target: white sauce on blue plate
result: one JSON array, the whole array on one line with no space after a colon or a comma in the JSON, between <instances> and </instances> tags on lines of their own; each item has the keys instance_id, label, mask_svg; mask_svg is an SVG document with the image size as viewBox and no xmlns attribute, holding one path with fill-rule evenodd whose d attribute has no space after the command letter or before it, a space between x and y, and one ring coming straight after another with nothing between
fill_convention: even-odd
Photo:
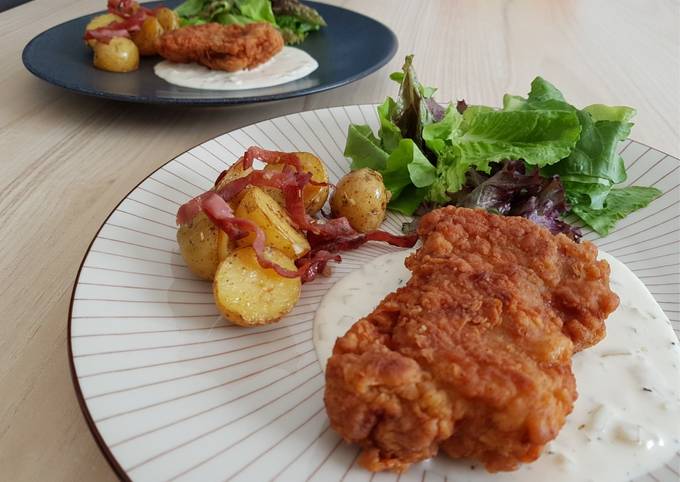
<instances>
[{"instance_id":1,"label":"white sauce on blue plate","mask_svg":"<svg viewBox=\"0 0 680 482\"><path fill-rule=\"evenodd\" d=\"M297 48L287 46L267 62L252 69L233 72L213 70L195 63L184 64L171 62L166 60L159 63L154 67L155 74L173 85L206 90L242 90L262 88L275 86L303 78L317 69L319 65L314 58L304 51Z\"/></svg>"},{"instance_id":2,"label":"white sauce on blue plate","mask_svg":"<svg viewBox=\"0 0 680 482\"><path fill-rule=\"evenodd\" d=\"M607 337L597 345L574 355L573 364L579 396L571 413L557 438L546 446L542 456L535 463L523 465L518 471L490 474L476 462L452 460L441 455L411 470L425 469L447 476L449 480L508 482L568 482L577 481L624 482L653 470L668 462L680 448L680 347L668 319L645 286L625 265L601 250L599 257L611 265L611 287L620 297L620 306L607 320ZM324 366L332 351L336 338L342 336L357 320L366 315L389 293L404 285L411 275L402 262L413 250L405 250L381 256L340 280L325 296L316 314L314 325L314 342L318 356Z\"/></svg>"}]
</instances>

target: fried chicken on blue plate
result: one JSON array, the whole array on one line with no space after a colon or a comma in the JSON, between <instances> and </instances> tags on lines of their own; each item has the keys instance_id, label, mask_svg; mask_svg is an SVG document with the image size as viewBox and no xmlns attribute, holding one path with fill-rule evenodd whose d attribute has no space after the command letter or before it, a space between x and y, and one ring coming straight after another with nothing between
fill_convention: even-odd
<instances>
[{"instance_id":1,"label":"fried chicken on blue plate","mask_svg":"<svg viewBox=\"0 0 680 482\"><path fill-rule=\"evenodd\" d=\"M160 38L158 49L160 55L173 62L182 63L197 62L211 69L231 72L246 69L251 69L269 60L284 47L283 38L279 31L269 23L262 22L243 25L234 24L224 25L213 23L183 27L166 33Z\"/></svg>"},{"instance_id":2,"label":"fried chicken on blue plate","mask_svg":"<svg viewBox=\"0 0 680 482\"><path fill-rule=\"evenodd\" d=\"M405 286L386 297L372 313L357 322L336 344L326 370L325 404L332 426L346 441L359 444L363 449L359 461L366 469L404 471L412 464L434 456L441 450L453 458L469 458L481 461L489 471L512 470L539 457L544 445L556 437L578 394L570 363L573 353L595 344L605 336L604 320L618 306L618 298L609 288L609 265L604 261L597 261L597 247L587 242L578 245L563 235L556 236L525 218L494 215L482 210L446 207L423 216L418 230L424 245L405 261L413 276Z\"/></svg>"}]
</instances>

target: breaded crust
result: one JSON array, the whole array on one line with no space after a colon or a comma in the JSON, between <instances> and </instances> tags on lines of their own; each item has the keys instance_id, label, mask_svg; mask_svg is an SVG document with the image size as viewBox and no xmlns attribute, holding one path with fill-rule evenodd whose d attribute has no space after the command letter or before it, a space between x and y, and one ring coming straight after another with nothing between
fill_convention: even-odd
<instances>
[{"instance_id":1,"label":"breaded crust","mask_svg":"<svg viewBox=\"0 0 680 482\"><path fill-rule=\"evenodd\" d=\"M597 247L587 242L578 245L563 235L556 236L525 218L497 216L482 210L448 207L431 212L422 218L418 229L424 245L405 261L413 276L405 286L386 297L372 313L357 322L336 344L326 370L325 403L332 427L348 442L358 443L363 449L359 462L369 470L406 470L409 465L433 456L441 449L453 458L477 458L489 471L512 470L539 457L544 445L557 436L578 395L570 363L573 353L597 343L605 334L604 320L618 306L618 297L609 289L609 265L596 259Z\"/></svg>"},{"instance_id":2,"label":"breaded crust","mask_svg":"<svg viewBox=\"0 0 680 482\"><path fill-rule=\"evenodd\" d=\"M215 23L209 23L201 25L189 26L168 32L161 37L159 44L159 54L168 60L179 63L197 62L211 69L231 72L246 69L251 69L269 60L283 48L284 43L283 38L277 29L268 23L255 23L244 25L223 25Z\"/></svg>"}]
</instances>

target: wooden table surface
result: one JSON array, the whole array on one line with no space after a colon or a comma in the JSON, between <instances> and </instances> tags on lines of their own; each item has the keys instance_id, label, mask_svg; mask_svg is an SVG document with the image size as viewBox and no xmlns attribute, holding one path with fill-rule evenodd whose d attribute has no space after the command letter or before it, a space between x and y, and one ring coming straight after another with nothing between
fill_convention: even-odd
<instances>
[{"instance_id":1,"label":"wooden table surface","mask_svg":"<svg viewBox=\"0 0 680 482\"><path fill-rule=\"evenodd\" d=\"M300 99L241 107L219 108L160 107L111 102L75 95L34 78L21 64L21 50L32 37L56 24L103 8L105 0L37 0L0 14L0 247L0 480L115 480L115 476L100 452L81 414L70 378L67 350L67 317L74 280L88 244L110 211L137 183L162 164L188 148L221 133L267 118L314 108L379 101L396 90L386 74L399 68L406 53L415 53L418 75L425 84L439 87L438 99L466 98L468 102L498 105L504 92L525 94L533 76L541 75L557 84L574 104L606 103L635 106L638 112L633 138L674 155L680 154L680 6L675 1L490 1L486 2L443 0L414 1L380 0L340 0L331 2L377 18L395 31L400 45L398 54L383 70L349 86Z\"/></svg>"}]
</instances>

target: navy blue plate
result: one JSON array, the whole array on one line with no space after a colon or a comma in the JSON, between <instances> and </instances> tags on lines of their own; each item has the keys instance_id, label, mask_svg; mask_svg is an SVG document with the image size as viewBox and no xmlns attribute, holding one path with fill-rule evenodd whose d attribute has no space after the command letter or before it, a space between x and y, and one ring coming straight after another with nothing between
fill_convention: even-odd
<instances>
[{"instance_id":1,"label":"navy blue plate","mask_svg":"<svg viewBox=\"0 0 680 482\"><path fill-rule=\"evenodd\" d=\"M161 57L143 57L138 71L127 73L114 73L97 70L92 63L92 53L82 40L85 26L95 14L87 15L56 26L35 37L24 49L22 59L27 69L38 77L50 83L82 94L122 101L159 104L216 105L241 104L277 100L301 96L333 89L365 77L387 63L397 51L397 40L391 29L368 17L342 8L315 2L305 2L319 11L328 23L327 27L312 34L299 46L318 61L319 69L302 79L273 87L229 92L193 89L173 85L156 76L152 70ZM149 6L164 4L173 7L179 4L180 0L170 0L165 2L152 2Z\"/></svg>"}]
</instances>

